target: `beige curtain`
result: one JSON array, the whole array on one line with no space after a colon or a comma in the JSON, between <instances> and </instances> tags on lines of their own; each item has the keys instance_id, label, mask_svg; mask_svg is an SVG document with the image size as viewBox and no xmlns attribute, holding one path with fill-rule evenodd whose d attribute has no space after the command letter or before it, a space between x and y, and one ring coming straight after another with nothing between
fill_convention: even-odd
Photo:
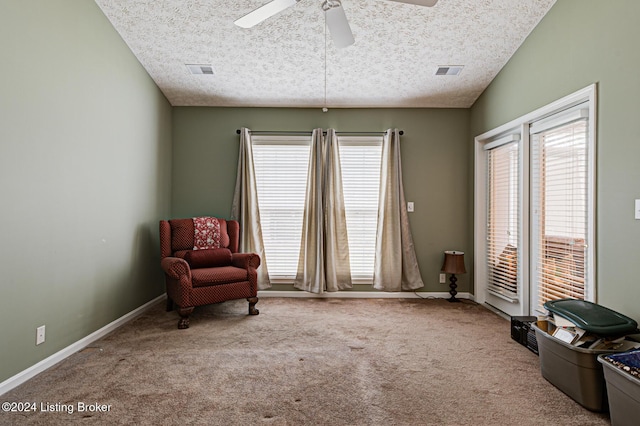
<instances>
[{"instance_id":1,"label":"beige curtain","mask_svg":"<svg viewBox=\"0 0 640 426\"><path fill-rule=\"evenodd\" d=\"M261 257L261 265L258 269L258 288L262 290L271 287L265 254L260 221L259 207L251 141L250 130L242 127L240 137L240 143L236 183L232 207L231 217L240 222L240 251L256 253Z\"/></svg>"},{"instance_id":2,"label":"beige curtain","mask_svg":"<svg viewBox=\"0 0 640 426\"><path fill-rule=\"evenodd\" d=\"M323 230L322 185L322 144L323 136L322 129L313 129L309 159L307 183L300 249L297 274L294 283L295 288L315 293L322 293L325 287L324 272L324 245Z\"/></svg>"},{"instance_id":3,"label":"beige curtain","mask_svg":"<svg viewBox=\"0 0 640 426\"><path fill-rule=\"evenodd\" d=\"M329 129L324 139L322 129L315 129L312 135L307 186L299 262L294 287L313 293L333 292L352 287L349 259L349 252L341 173L338 141L334 129Z\"/></svg>"},{"instance_id":4,"label":"beige curtain","mask_svg":"<svg viewBox=\"0 0 640 426\"><path fill-rule=\"evenodd\" d=\"M346 214L343 190L339 145L335 129L328 129L324 146L325 169L324 176L325 187L324 193L325 229L325 261L326 265L325 272L327 291L337 291L352 288L349 248L346 219Z\"/></svg>"},{"instance_id":5,"label":"beige curtain","mask_svg":"<svg viewBox=\"0 0 640 426\"><path fill-rule=\"evenodd\" d=\"M373 287L379 290L395 292L405 290L414 290L424 286L421 278L409 225L402 180L400 148L400 137L398 129L390 129L385 132L383 140L381 167L380 188L374 276Z\"/></svg>"}]
</instances>

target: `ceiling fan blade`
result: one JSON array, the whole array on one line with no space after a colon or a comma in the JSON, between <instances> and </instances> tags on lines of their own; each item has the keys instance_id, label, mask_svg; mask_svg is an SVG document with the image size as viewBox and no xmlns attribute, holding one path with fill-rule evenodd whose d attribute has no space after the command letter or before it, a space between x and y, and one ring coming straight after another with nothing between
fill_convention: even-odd
<instances>
[{"instance_id":1,"label":"ceiling fan blade","mask_svg":"<svg viewBox=\"0 0 640 426\"><path fill-rule=\"evenodd\" d=\"M435 5L436 4L438 0L388 0L390 1L394 1L409 4L431 7Z\"/></svg>"},{"instance_id":2,"label":"ceiling fan blade","mask_svg":"<svg viewBox=\"0 0 640 426\"><path fill-rule=\"evenodd\" d=\"M274 0L256 9L244 16L234 21L234 24L243 28L250 28L294 5L301 0Z\"/></svg>"},{"instance_id":3,"label":"ceiling fan blade","mask_svg":"<svg viewBox=\"0 0 640 426\"><path fill-rule=\"evenodd\" d=\"M325 20L334 44L338 48L343 48L352 45L355 41L343 8L341 4L339 5L330 7L325 10Z\"/></svg>"}]
</instances>

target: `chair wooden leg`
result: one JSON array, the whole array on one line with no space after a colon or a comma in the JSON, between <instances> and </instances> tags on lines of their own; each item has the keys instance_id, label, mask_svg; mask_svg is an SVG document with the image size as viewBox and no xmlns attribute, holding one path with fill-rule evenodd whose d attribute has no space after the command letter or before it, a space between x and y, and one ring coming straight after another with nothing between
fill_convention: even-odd
<instances>
[{"instance_id":1,"label":"chair wooden leg","mask_svg":"<svg viewBox=\"0 0 640 426\"><path fill-rule=\"evenodd\" d=\"M250 297L252 298L247 298L247 300L249 303L249 315L257 315L259 314L259 310L255 308L255 306L258 302L258 297Z\"/></svg>"},{"instance_id":2,"label":"chair wooden leg","mask_svg":"<svg viewBox=\"0 0 640 426\"><path fill-rule=\"evenodd\" d=\"M174 308L173 301L167 294L166 307L166 311L169 312L173 310Z\"/></svg>"},{"instance_id":3,"label":"chair wooden leg","mask_svg":"<svg viewBox=\"0 0 640 426\"><path fill-rule=\"evenodd\" d=\"M178 325L178 329L184 329L189 328L189 315L193 312L194 308L195 307L189 307L185 308L179 307L178 310L178 314L179 314L181 318L179 321Z\"/></svg>"}]
</instances>

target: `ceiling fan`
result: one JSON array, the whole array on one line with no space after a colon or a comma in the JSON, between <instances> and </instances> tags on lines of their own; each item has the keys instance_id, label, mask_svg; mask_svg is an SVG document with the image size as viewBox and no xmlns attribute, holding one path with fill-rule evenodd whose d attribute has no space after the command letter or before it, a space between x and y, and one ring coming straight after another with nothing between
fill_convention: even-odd
<instances>
[{"instance_id":1,"label":"ceiling fan","mask_svg":"<svg viewBox=\"0 0 640 426\"><path fill-rule=\"evenodd\" d=\"M340 0L323 0L321 7L325 13L325 20L335 46L339 48L347 47L355 42L353 35ZM288 8L293 6L302 0L272 0L235 21L236 25L243 28L250 28ZM434 6L438 0L387 0L398 2L430 7Z\"/></svg>"}]
</instances>

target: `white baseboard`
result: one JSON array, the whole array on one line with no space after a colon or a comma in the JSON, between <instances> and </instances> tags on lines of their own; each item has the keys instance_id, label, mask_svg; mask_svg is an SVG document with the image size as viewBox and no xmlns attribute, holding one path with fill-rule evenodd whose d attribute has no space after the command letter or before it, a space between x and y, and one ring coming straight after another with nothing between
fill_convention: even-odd
<instances>
[{"instance_id":1,"label":"white baseboard","mask_svg":"<svg viewBox=\"0 0 640 426\"><path fill-rule=\"evenodd\" d=\"M61 350L23 371L11 377L0 384L0 395L2 395L70 356L123 325L127 322L132 320L166 297L166 295L161 295L119 318L87 336Z\"/></svg>"},{"instance_id":2,"label":"white baseboard","mask_svg":"<svg viewBox=\"0 0 640 426\"><path fill-rule=\"evenodd\" d=\"M508 315L504 312L485 302L482 306L496 314L501 317L507 320L510 320L510 316Z\"/></svg>"},{"instance_id":3,"label":"white baseboard","mask_svg":"<svg viewBox=\"0 0 640 426\"><path fill-rule=\"evenodd\" d=\"M263 290L258 292L258 297L262 297L266 298L271 297L311 298L391 298L405 298L438 299L436 298L448 299L451 295L447 292L383 292L361 291L349 291L329 292L317 294L297 290L289 291ZM462 299L467 299L474 300L474 295L467 293L458 293L456 297Z\"/></svg>"}]
</instances>

